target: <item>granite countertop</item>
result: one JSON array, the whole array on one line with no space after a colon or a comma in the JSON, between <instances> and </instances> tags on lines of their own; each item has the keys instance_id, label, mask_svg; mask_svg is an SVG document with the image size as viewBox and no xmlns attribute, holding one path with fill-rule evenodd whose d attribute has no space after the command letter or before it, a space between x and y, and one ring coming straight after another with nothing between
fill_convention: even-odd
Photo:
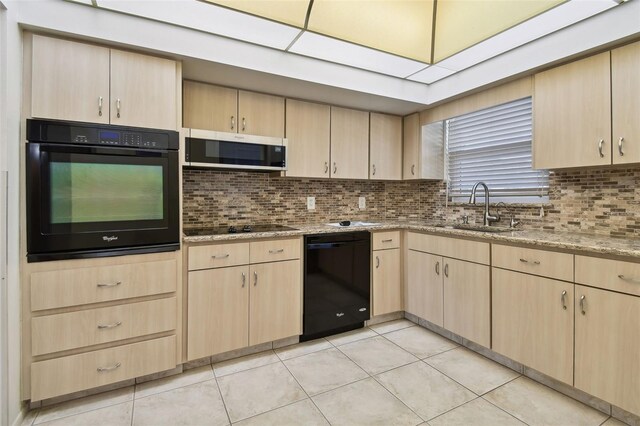
<instances>
[{"instance_id":1,"label":"granite countertop","mask_svg":"<svg viewBox=\"0 0 640 426\"><path fill-rule=\"evenodd\" d=\"M458 229L443 226L442 222L424 221L385 221L376 225L352 227L336 227L323 224L301 225L293 225L296 229L283 231L191 236L184 236L182 240L186 243L217 242L265 238L274 238L343 232L391 230L398 229L426 232L438 235L467 238L496 243L508 243L531 246L535 248L565 250L578 253L640 258L640 239L623 238L583 233L523 229L515 231L492 233Z\"/></svg>"}]
</instances>

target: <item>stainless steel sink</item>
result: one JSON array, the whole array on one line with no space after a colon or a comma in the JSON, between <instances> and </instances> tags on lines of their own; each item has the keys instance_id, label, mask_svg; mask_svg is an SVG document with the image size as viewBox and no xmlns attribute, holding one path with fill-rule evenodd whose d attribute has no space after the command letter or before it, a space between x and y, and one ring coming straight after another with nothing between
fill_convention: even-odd
<instances>
[{"instance_id":1,"label":"stainless steel sink","mask_svg":"<svg viewBox=\"0 0 640 426\"><path fill-rule=\"evenodd\" d=\"M478 225L468 224L456 224L451 227L456 229L472 231L493 233L510 232L514 231L518 231L520 229L507 227L497 226Z\"/></svg>"}]
</instances>

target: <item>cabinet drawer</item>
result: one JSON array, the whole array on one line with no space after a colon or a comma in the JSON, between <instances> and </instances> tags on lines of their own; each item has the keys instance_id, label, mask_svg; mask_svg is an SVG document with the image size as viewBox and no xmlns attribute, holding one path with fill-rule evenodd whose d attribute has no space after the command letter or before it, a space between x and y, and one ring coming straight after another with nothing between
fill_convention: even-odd
<instances>
[{"instance_id":1,"label":"cabinet drawer","mask_svg":"<svg viewBox=\"0 0 640 426\"><path fill-rule=\"evenodd\" d=\"M592 286L640 296L640 263L629 262L575 255L575 282Z\"/></svg>"},{"instance_id":2,"label":"cabinet drawer","mask_svg":"<svg viewBox=\"0 0 640 426\"><path fill-rule=\"evenodd\" d=\"M246 242L244 243L214 244L210 245L189 247L188 258L189 256L188 265L190 270L206 269L247 264L249 263L249 250L250 244Z\"/></svg>"},{"instance_id":3,"label":"cabinet drawer","mask_svg":"<svg viewBox=\"0 0 640 426\"><path fill-rule=\"evenodd\" d=\"M452 258L460 259L483 264L489 264L490 251L490 247L489 243L480 242L440 236L410 232L408 235L408 248L413 250L436 254Z\"/></svg>"},{"instance_id":4,"label":"cabinet drawer","mask_svg":"<svg viewBox=\"0 0 640 426\"><path fill-rule=\"evenodd\" d=\"M70 269L55 271L35 272L30 275L31 289L31 307L32 311L65 307L173 292L176 291L177 279L176 260L171 260L108 266Z\"/></svg>"},{"instance_id":5,"label":"cabinet drawer","mask_svg":"<svg viewBox=\"0 0 640 426\"><path fill-rule=\"evenodd\" d=\"M173 368L176 366L176 340L174 335L162 338L96 351L32 363L31 368L31 400L36 401L113 383Z\"/></svg>"},{"instance_id":6,"label":"cabinet drawer","mask_svg":"<svg viewBox=\"0 0 640 426\"><path fill-rule=\"evenodd\" d=\"M373 250L389 249L394 248L399 248L400 244L400 231L386 231L384 232L379 232L373 233L372 238L372 244Z\"/></svg>"},{"instance_id":7,"label":"cabinet drawer","mask_svg":"<svg viewBox=\"0 0 640 426\"><path fill-rule=\"evenodd\" d=\"M54 352L78 348L172 330L176 329L176 297L156 300L74 312L32 318L32 355L36 356Z\"/></svg>"},{"instance_id":8,"label":"cabinet drawer","mask_svg":"<svg viewBox=\"0 0 640 426\"><path fill-rule=\"evenodd\" d=\"M290 239L263 241L257 241L251 242L250 257L252 263L259 263L295 259L299 259L301 254L301 241L297 238Z\"/></svg>"},{"instance_id":9,"label":"cabinet drawer","mask_svg":"<svg viewBox=\"0 0 640 426\"><path fill-rule=\"evenodd\" d=\"M492 247L492 262L493 266L506 269L568 281L573 281L573 254L553 252L542 250L500 245L493 244Z\"/></svg>"}]
</instances>

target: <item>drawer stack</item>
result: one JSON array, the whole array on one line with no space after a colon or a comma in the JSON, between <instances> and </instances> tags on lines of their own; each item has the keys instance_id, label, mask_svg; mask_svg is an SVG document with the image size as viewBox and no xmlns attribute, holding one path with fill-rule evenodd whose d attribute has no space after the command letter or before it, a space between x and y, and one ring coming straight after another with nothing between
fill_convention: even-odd
<instances>
[{"instance_id":1,"label":"drawer stack","mask_svg":"<svg viewBox=\"0 0 640 426\"><path fill-rule=\"evenodd\" d=\"M145 262L143 256L140 262L117 264L112 260L105 261L99 260L85 261L100 265L83 267L83 261L69 261L69 268L31 272L29 276L31 316L31 380L30 399L36 401L174 368L177 364L176 350L177 306L176 294L178 275L176 258Z\"/></svg>"}]
</instances>

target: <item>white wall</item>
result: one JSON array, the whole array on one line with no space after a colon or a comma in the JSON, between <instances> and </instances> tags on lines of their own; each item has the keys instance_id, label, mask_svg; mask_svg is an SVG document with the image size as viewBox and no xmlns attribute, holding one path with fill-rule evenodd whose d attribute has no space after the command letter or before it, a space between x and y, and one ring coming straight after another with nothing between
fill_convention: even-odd
<instances>
[{"instance_id":1,"label":"white wall","mask_svg":"<svg viewBox=\"0 0 640 426\"><path fill-rule=\"evenodd\" d=\"M8 177L6 212L7 223L6 236L0 231L0 258L6 258L6 279L2 281L0 292L0 378L1 384L0 389L0 425L11 425L21 421L20 382L20 325L19 246L19 206L20 156L19 151L22 146L20 141L21 69L22 58L21 33L17 21L17 0L0 0L0 36L0 173L5 172ZM0 209L4 207L0 202Z\"/></svg>"}]
</instances>

